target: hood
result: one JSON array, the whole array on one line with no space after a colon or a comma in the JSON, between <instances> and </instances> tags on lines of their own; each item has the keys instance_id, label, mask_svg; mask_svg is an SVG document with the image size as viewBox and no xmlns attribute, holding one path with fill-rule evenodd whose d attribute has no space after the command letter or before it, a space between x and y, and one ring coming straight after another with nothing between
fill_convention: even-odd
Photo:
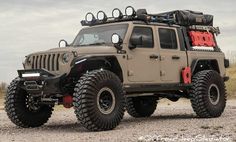
<instances>
[{"instance_id":1,"label":"hood","mask_svg":"<svg viewBox=\"0 0 236 142\"><path fill-rule=\"evenodd\" d=\"M68 47L58 48L54 48L49 50L37 52L30 54L30 55L50 53L59 53L74 52L78 52L76 53L80 56L86 54L112 54L117 53L117 49L115 47L111 46L83 46L79 47Z\"/></svg>"},{"instance_id":2,"label":"hood","mask_svg":"<svg viewBox=\"0 0 236 142\"><path fill-rule=\"evenodd\" d=\"M70 70L70 65L74 58L80 56L88 55L105 54L115 54L117 53L117 49L115 47L111 46L84 46L80 47L74 47L56 48L44 51L36 52L28 55L24 63L25 70L26 69L45 69L50 72L54 74L59 74L68 73Z\"/></svg>"}]
</instances>

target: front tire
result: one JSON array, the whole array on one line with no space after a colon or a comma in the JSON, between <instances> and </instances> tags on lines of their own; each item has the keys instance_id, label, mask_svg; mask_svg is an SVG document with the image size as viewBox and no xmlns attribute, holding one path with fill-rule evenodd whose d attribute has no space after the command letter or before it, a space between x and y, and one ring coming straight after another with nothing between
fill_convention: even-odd
<instances>
[{"instance_id":1,"label":"front tire","mask_svg":"<svg viewBox=\"0 0 236 142\"><path fill-rule=\"evenodd\" d=\"M199 117L205 118L220 117L223 112L226 105L226 94L225 85L223 80L221 76L216 71L210 70L205 70L199 72L193 76L192 83L193 85L190 90L190 97L193 109Z\"/></svg>"},{"instance_id":2,"label":"front tire","mask_svg":"<svg viewBox=\"0 0 236 142\"><path fill-rule=\"evenodd\" d=\"M141 97L130 97L126 99L127 106L127 110L128 114L132 116L133 117L139 118L140 117L148 117L152 115L156 109L157 103L157 99L151 96L145 96Z\"/></svg>"},{"instance_id":3,"label":"front tire","mask_svg":"<svg viewBox=\"0 0 236 142\"><path fill-rule=\"evenodd\" d=\"M52 113L53 109L51 106L45 105L40 105L40 106L35 104L34 105L32 101L29 101L31 97L30 96L27 92L20 87L20 82L19 78L15 78L11 83L8 88L7 93L5 99L5 109L9 118L12 122L18 126L25 128L32 127L38 127L42 125L47 122L50 117Z\"/></svg>"},{"instance_id":4,"label":"front tire","mask_svg":"<svg viewBox=\"0 0 236 142\"><path fill-rule=\"evenodd\" d=\"M121 81L115 74L109 71L105 70L94 70L83 75L78 82L75 87L73 97L73 103L76 115L78 119L83 126L89 130L93 131L110 130L114 128L119 124L123 117L124 113L124 94Z\"/></svg>"}]
</instances>

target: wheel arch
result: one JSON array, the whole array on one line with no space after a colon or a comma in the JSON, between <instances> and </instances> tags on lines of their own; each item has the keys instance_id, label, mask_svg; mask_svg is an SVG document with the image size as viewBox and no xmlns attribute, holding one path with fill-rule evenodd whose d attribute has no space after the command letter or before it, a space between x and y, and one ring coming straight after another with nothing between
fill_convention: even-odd
<instances>
[{"instance_id":1,"label":"wheel arch","mask_svg":"<svg viewBox=\"0 0 236 142\"><path fill-rule=\"evenodd\" d=\"M198 60L193 60L191 66L192 73L193 75L200 71L207 70L214 70L220 74L220 70L218 61L215 59L196 59Z\"/></svg>"},{"instance_id":2,"label":"wheel arch","mask_svg":"<svg viewBox=\"0 0 236 142\"><path fill-rule=\"evenodd\" d=\"M71 71L70 71L69 75L74 76L80 76L86 72L89 71L99 69L105 69L110 71L117 75L122 82L123 82L123 75L121 67L116 56L86 56L84 57L80 57L73 60L71 65L72 67Z\"/></svg>"}]
</instances>

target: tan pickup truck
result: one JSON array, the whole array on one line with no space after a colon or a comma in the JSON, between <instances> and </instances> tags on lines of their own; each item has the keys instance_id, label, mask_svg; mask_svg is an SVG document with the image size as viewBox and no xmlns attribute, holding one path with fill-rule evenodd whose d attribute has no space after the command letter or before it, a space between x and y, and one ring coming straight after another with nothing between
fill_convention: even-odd
<instances>
[{"instance_id":1,"label":"tan pickup truck","mask_svg":"<svg viewBox=\"0 0 236 142\"><path fill-rule=\"evenodd\" d=\"M64 41L65 47L56 48L27 55L24 64L24 70L18 70L19 76L13 80L8 89L6 97L5 108L10 120L17 125L23 127L37 127L43 125L50 118L54 105L63 105L67 108L74 107L76 116L81 124L88 129L94 131L109 130L114 128L119 124L123 117L125 110L133 117L148 117L155 111L158 100L162 98L167 98L172 101L176 101L182 97L191 99L193 109L199 117L219 117L224 110L226 102L226 96L225 83L228 79L225 73L225 69L230 65L224 54L220 49L216 41L216 36L220 33L219 28L213 27L213 16L199 12L178 10L164 13L154 14L148 14L145 9L139 9L136 11L130 6L125 9L124 14L117 8L112 11L112 17L108 17L103 11L99 11L96 16L89 12L81 23L85 27L78 34L72 43L68 44L64 39L59 42L59 47Z\"/></svg>"}]
</instances>

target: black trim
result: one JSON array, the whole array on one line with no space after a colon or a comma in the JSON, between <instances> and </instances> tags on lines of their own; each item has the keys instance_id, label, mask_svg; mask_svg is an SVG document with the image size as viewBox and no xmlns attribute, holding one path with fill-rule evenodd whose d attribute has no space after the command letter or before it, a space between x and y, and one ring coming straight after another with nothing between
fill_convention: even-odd
<instances>
[{"instance_id":1,"label":"black trim","mask_svg":"<svg viewBox=\"0 0 236 142\"><path fill-rule=\"evenodd\" d=\"M184 38L185 48L188 50L192 50L191 46L190 45L189 37L188 36L186 27L181 26L183 27L181 27L183 38Z\"/></svg>"},{"instance_id":2,"label":"black trim","mask_svg":"<svg viewBox=\"0 0 236 142\"><path fill-rule=\"evenodd\" d=\"M229 60L230 59L224 59L224 64L225 68L229 68L230 65Z\"/></svg>"},{"instance_id":3,"label":"black trim","mask_svg":"<svg viewBox=\"0 0 236 142\"><path fill-rule=\"evenodd\" d=\"M192 75L196 67L198 60L193 60L191 64L191 69Z\"/></svg>"},{"instance_id":4,"label":"black trim","mask_svg":"<svg viewBox=\"0 0 236 142\"><path fill-rule=\"evenodd\" d=\"M175 84L176 83L172 84L155 84L145 85L139 84L141 85L131 85L128 87L127 87L128 85L125 86L124 89L125 90L127 94L144 93L155 93L169 91L183 90L187 90L190 86L191 88L191 84L177 84L179 83Z\"/></svg>"},{"instance_id":5,"label":"black trim","mask_svg":"<svg viewBox=\"0 0 236 142\"><path fill-rule=\"evenodd\" d=\"M182 35L182 31L181 28L176 28L178 33L178 35L180 46L180 50L182 51L186 51L187 50L186 47L183 34Z\"/></svg>"}]
</instances>

